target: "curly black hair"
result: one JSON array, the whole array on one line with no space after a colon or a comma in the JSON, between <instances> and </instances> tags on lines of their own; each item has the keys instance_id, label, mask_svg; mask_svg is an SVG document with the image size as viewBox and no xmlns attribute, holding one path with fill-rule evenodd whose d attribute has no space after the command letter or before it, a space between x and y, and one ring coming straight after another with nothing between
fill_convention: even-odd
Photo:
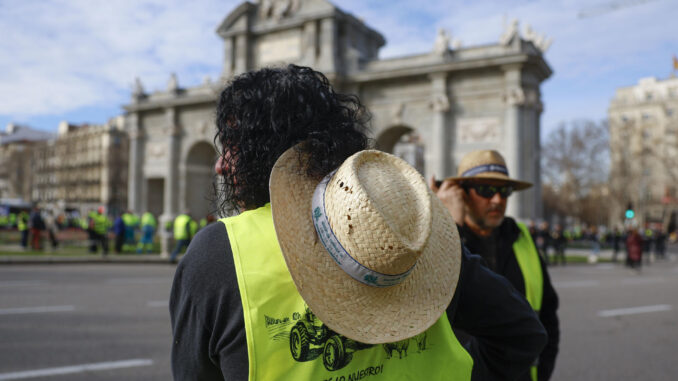
<instances>
[{"instance_id":1,"label":"curly black hair","mask_svg":"<svg viewBox=\"0 0 678 381\"><path fill-rule=\"evenodd\" d=\"M370 115L356 96L337 93L323 74L307 67L291 65L283 68L266 68L242 74L234 78L220 94L217 105L215 145L221 148L221 155L224 160L218 188L221 211L255 209L270 201L268 185L271 170L276 161L286 150L300 142L307 142L299 148L301 154L310 154L303 164L308 176L320 179L338 166L347 158L354 153L367 148L369 141L366 136Z\"/></svg>"}]
</instances>

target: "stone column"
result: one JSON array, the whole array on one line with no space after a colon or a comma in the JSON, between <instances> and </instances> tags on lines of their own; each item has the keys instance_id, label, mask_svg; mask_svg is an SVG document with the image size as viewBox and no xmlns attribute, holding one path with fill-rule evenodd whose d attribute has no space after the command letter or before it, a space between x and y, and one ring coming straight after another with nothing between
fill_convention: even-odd
<instances>
[{"instance_id":1,"label":"stone column","mask_svg":"<svg viewBox=\"0 0 678 381\"><path fill-rule=\"evenodd\" d=\"M523 179L521 171L522 165L520 152L521 146L521 125L523 121L523 117L522 106L525 98L521 82L521 71L519 66L504 67L505 86L504 93L505 108L504 127L504 143L501 152L506 161L509 174L512 178ZM530 218L524 212L524 191L516 194L509 199L506 214L519 219Z\"/></svg>"},{"instance_id":2,"label":"stone column","mask_svg":"<svg viewBox=\"0 0 678 381\"><path fill-rule=\"evenodd\" d=\"M166 121L168 126L167 147L167 163L164 190L164 200L163 213L160 217L160 226L164 227L167 222L172 222L178 213L178 190L179 186L178 169L178 160L180 147L181 131L180 126L178 126L176 115L176 109L172 107L165 109ZM171 246L172 240L171 233L161 229L161 257L168 257L172 248Z\"/></svg>"},{"instance_id":3,"label":"stone column","mask_svg":"<svg viewBox=\"0 0 678 381\"><path fill-rule=\"evenodd\" d=\"M236 36L235 39L235 51L234 53L235 57L234 61L235 61L234 75L240 74L246 72L248 69L248 65L249 57L247 35L243 33Z\"/></svg>"},{"instance_id":4,"label":"stone column","mask_svg":"<svg viewBox=\"0 0 678 381\"><path fill-rule=\"evenodd\" d=\"M224 61L221 76L225 81L232 76L233 72L234 57L233 42L233 37L228 37L224 39Z\"/></svg>"},{"instance_id":5,"label":"stone column","mask_svg":"<svg viewBox=\"0 0 678 381\"><path fill-rule=\"evenodd\" d=\"M302 64L311 67L315 67L315 61L318 54L317 47L318 30L316 20L312 20L305 23L303 27L302 52Z\"/></svg>"},{"instance_id":6,"label":"stone column","mask_svg":"<svg viewBox=\"0 0 678 381\"><path fill-rule=\"evenodd\" d=\"M337 71L335 59L336 29L335 20L331 18L326 18L321 21L320 32L320 54L317 63L317 69L323 72L334 73Z\"/></svg>"},{"instance_id":7,"label":"stone column","mask_svg":"<svg viewBox=\"0 0 678 381\"><path fill-rule=\"evenodd\" d=\"M431 101L430 105L432 110L432 127L430 137L426 149L426 176L435 175L439 180L452 175L451 154L451 143L450 131L448 125L450 106L449 98L447 92L447 73L438 73L430 75L431 83Z\"/></svg>"},{"instance_id":8,"label":"stone column","mask_svg":"<svg viewBox=\"0 0 678 381\"><path fill-rule=\"evenodd\" d=\"M128 209L138 213L141 208L141 204L142 186L143 178L142 174L144 162L143 154L144 150L143 130L140 122L138 113L134 112L129 114L125 117L129 136L128 194Z\"/></svg>"}]
</instances>

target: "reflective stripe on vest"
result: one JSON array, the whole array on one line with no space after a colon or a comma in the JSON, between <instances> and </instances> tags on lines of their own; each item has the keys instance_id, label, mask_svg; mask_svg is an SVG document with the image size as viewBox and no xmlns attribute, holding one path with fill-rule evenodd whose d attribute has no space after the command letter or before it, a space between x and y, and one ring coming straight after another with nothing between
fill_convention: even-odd
<instances>
[{"instance_id":1,"label":"reflective stripe on vest","mask_svg":"<svg viewBox=\"0 0 678 381\"><path fill-rule=\"evenodd\" d=\"M524 281L526 299L533 309L539 314L542 305L543 287L543 276L539 256L528 229L523 223L517 223L520 230L519 238L513 243L513 250L522 273ZM532 381L537 381L537 367L532 365L530 374Z\"/></svg>"},{"instance_id":2,"label":"reflective stripe on vest","mask_svg":"<svg viewBox=\"0 0 678 381\"><path fill-rule=\"evenodd\" d=\"M297 291L289 273L277 241L272 221L270 203L263 207L220 220L226 227L232 251L243 308L249 363L249 380L308 380L313 381L334 380L360 380L369 376L371 380L470 380L473 363L472 359L455 337L445 313L428 331L409 339L390 344L378 345L361 344L335 333L326 326L310 311Z\"/></svg>"}]
</instances>

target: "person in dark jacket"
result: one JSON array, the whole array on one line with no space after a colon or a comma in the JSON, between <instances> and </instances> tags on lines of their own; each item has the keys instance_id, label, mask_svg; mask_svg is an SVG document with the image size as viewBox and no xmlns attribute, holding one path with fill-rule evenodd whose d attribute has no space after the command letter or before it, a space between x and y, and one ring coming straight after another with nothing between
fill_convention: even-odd
<instances>
[{"instance_id":1,"label":"person in dark jacket","mask_svg":"<svg viewBox=\"0 0 678 381\"><path fill-rule=\"evenodd\" d=\"M44 220L42 217L40 209L36 207L34 207L31 213L30 218L31 236L32 234L31 245L34 250L42 250L42 233L46 228Z\"/></svg>"},{"instance_id":2,"label":"person in dark jacket","mask_svg":"<svg viewBox=\"0 0 678 381\"><path fill-rule=\"evenodd\" d=\"M113 230L115 238L114 247L115 253L120 254L122 251L125 240L126 227L122 215L118 215L114 222L113 226Z\"/></svg>"},{"instance_id":3,"label":"person in dark jacket","mask_svg":"<svg viewBox=\"0 0 678 381\"><path fill-rule=\"evenodd\" d=\"M175 380L209 380L285 379L306 380L368 377L372 381L416 379L393 371L427 364L431 354L446 350L440 339L454 334L449 325L466 330L472 337L465 349L455 340L450 342L463 352L463 357L473 361L471 374L460 379L485 380L511 380L526 372L546 343L545 331L527 302L509 282L483 266L481 258L462 250L460 241L453 247L436 246L460 257L460 274L451 301L440 305L447 313L436 319L438 345L428 345L420 335L393 344L373 345L358 341L321 320L312 300L304 299L309 309L289 314L290 304L299 305L297 298L305 295L291 268L285 264L279 243L285 243L271 231L274 223L294 223L290 221L275 221L275 190L297 191L298 186L280 187L271 182L271 172L283 154L303 170L296 172L319 182L351 157L367 149L367 112L357 97L336 93L324 75L309 68L290 65L284 68L267 68L234 77L217 99L216 139L221 153L214 168L220 181L219 200L226 200L222 210L236 210L238 215L210 225L199 231L176 269L169 305L173 335L171 364ZM453 379L439 369L469 363L446 356L426 367L422 379ZM404 318L394 313L391 318L359 323L352 327L369 332L387 329ZM326 274L345 270L331 260L328 248L321 265L309 263L308 271ZM353 300L362 301L361 293L373 295L376 289L344 274L346 283L356 285ZM428 203L401 205L408 212L437 202L420 177L415 175ZM308 230L298 241L300 250L325 250L318 237L308 240ZM320 217L307 206L297 209L297 217L308 223ZM361 211L347 209L345 228L361 218ZM452 227L453 223L439 202L433 210ZM387 294L401 290L400 284L392 284L383 289ZM369 360L374 362L359 370L347 371ZM373 305L358 302L357 307L374 311ZM327 294L327 300L338 295L318 284ZM262 350L274 351L275 356L262 356ZM449 289L427 290L432 295ZM302 371L307 377L290 377ZM346 184L346 195L355 191ZM431 299L426 297L417 302L430 303ZM408 277L409 270L396 276ZM364 282L374 281L372 277L365 276ZM386 246L381 251L399 249ZM377 259L387 255L375 253ZM323 375L309 378L310 373Z\"/></svg>"},{"instance_id":4,"label":"person in dark jacket","mask_svg":"<svg viewBox=\"0 0 678 381\"><path fill-rule=\"evenodd\" d=\"M629 232L626 239L627 261L627 266L640 272L642 263L643 250L644 246L644 241L637 228L632 227Z\"/></svg>"},{"instance_id":5,"label":"person in dark jacket","mask_svg":"<svg viewBox=\"0 0 678 381\"><path fill-rule=\"evenodd\" d=\"M520 380L548 380L553 372L558 351L560 333L557 313L558 297L551 283L547 269L535 246L528 227L504 215L508 199L514 190L524 190L532 184L510 178L504 158L497 151L483 150L468 153L460 162L457 176L446 179L438 186L434 178L431 179L430 186L447 207L457 223L463 242L470 251L483 257L490 269L506 278L524 295L538 314L548 334L548 343L538 358L538 365L534 367L531 374L524 374Z\"/></svg>"}]
</instances>

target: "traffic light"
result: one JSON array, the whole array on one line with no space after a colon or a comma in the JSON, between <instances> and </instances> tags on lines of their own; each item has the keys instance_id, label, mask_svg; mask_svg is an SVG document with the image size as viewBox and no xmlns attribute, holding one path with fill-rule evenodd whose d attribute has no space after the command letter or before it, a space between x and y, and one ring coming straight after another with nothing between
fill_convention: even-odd
<instances>
[{"instance_id":1,"label":"traffic light","mask_svg":"<svg viewBox=\"0 0 678 381\"><path fill-rule=\"evenodd\" d=\"M632 219L635 217L635 213L631 202L629 202L626 209L625 214L626 219Z\"/></svg>"}]
</instances>

